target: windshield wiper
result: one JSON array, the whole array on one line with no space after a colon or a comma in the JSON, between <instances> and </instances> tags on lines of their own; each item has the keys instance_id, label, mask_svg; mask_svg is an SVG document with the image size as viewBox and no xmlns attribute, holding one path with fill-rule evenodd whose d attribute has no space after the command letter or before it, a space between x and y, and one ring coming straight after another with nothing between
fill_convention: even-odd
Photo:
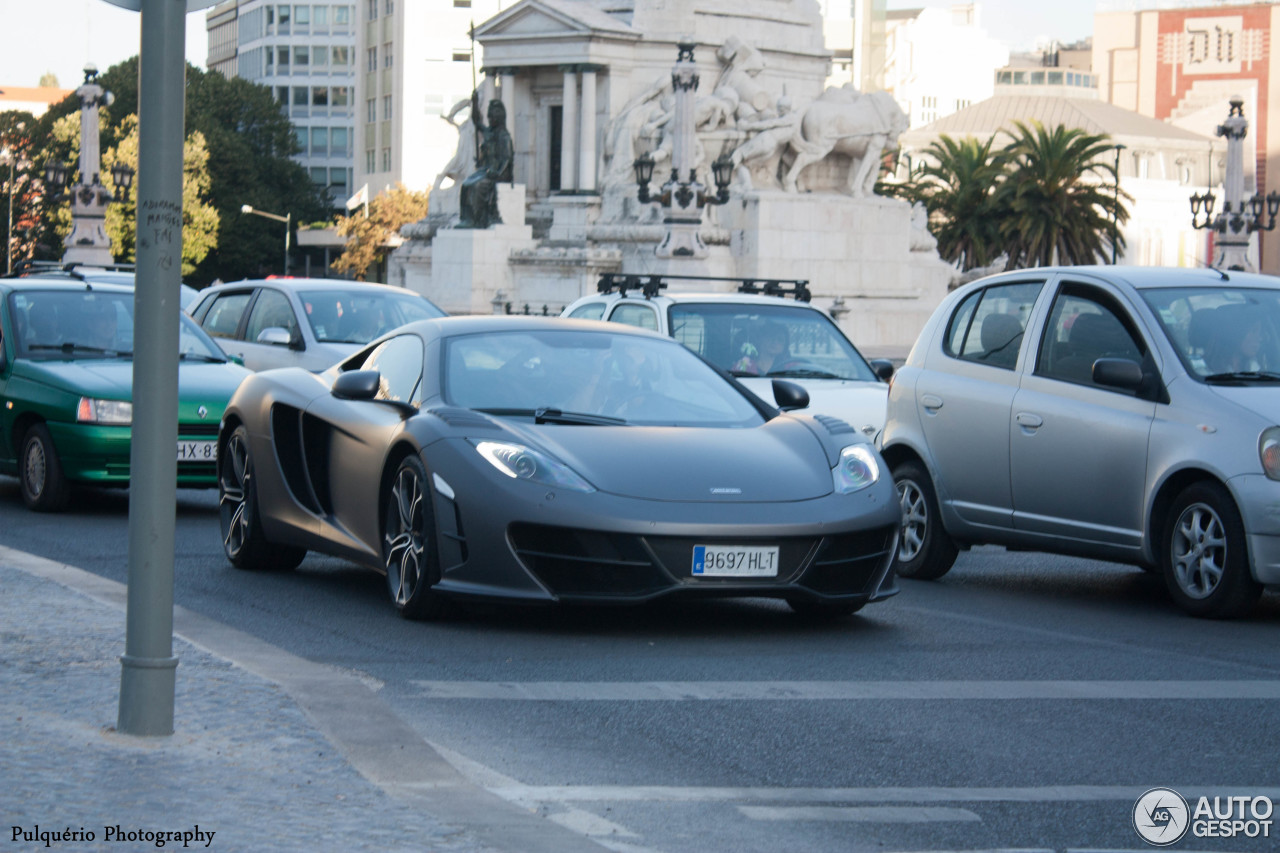
<instances>
[{"instance_id":1,"label":"windshield wiper","mask_svg":"<svg viewBox=\"0 0 1280 853\"><path fill-rule=\"evenodd\" d=\"M533 417L536 424L593 425L627 425L626 419L588 413L566 412L554 407L541 407L534 409L508 408L481 408L474 411L499 416Z\"/></svg>"},{"instance_id":2,"label":"windshield wiper","mask_svg":"<svg viewBox=\"0 0 1280 853\"><path fill-rule=\"evenodd\" d=\"M810 378L833 379L841 379L845 378L825 370L813 368L796 368L794 369L783 369L776 371L772 371L766 375L770 377L793 377Z\"/></svg>"},{"instance_id":3,"label":"windshield wiper","mask_svg":"<svg viewBox=\"0 0 1280 853\"><path fill-rule=\"evenodd\" d=\"M1241 382L1280 382L1280 373L1269 371L1240 371L1236 372L1227 372L1212 374L1203 378L1206 383L1220 383L1225 384Z\"/></svg>"},{"instance_id":4,"label":"windshield wiper","mask_svg":"<svg viewBox=\"0 0 1280 853\"><path fill-rule=\"evenodd\" d=\"M31 344L26 348L31 351L56 351L68 354L83 352L99 354L108 354L121 357L132 357L132 351L121 351L71 342L65 342L61 344Z\"/></svg>"},{"instance_id":5,"label":"windshield wiper","mask_svg":"<svg viewBox=\"0 0 1280 853\"><path fill-rule=\"evenodd\" d=\"M190 359L210 363L224 363L228 360L210 355L192 352L184 352L179 354L179 360L185 360Z\"/></svg>"}]
</instances>

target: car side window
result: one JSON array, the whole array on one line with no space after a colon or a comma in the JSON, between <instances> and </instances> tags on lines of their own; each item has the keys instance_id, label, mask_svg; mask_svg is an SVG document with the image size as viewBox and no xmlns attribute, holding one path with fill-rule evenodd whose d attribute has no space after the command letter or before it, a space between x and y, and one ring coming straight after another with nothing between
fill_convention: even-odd
<instances>
[{"instance_id":1,"label":"car side window","mask_svg":"<svg viewBox=\"0 0 1280 853\"><path fill-rule=\"evenodd\" d=\"M595 320L602 319L606 305L602 302L593 302L578 307L568 315L569 318Z\"/></svg>"},{"instance_id":2,"label":"car side window","mask_svg":"<svg viewBox=\"0 0 1280 853\"><path fill-rule=\"evenodd\" d=\"M617 305L609 318L610 321L650 330L656 331L658 327L656 312L651 306L631 303L625 303Z\"/></svg>"},{"instance_id":3,"label":"car side window","mask_svg":"<svg viewBox=\"0 0 1280 853\"><path fill-rule=\"evenodd\" d=\"M1125 312L1094 288L1072 287L1068 284L1055 299L1041 344L1036 370L1038 375L1078 384L1093 385L1092 372L1093 363L1100 358L1121 358L1143 363L1147 350L1140 335L1135 334Z\"/></svg>"},{"instance_id":4,"label":"car side window","mask_svg":"<svg viewBox=\"0 0 1280 853\"><path fill-rule=\"evenodd\" d=\"M235 338L242 317L252 295L252 290L227 294L217 297L201 321L202 328L211 336L224 338Z\"/></svg>"},{"instance_id":5,"label":"car side window","mask_svg":"<svg viewBox=\"0 0 1280 853\"><path fill-rule=\"evenodd\" d=\"M978 290L966 297L952 314L944 343L944 351L952 357L1012 370L1015 366L1022 343L1027 319L1043 286L1042 281L992 286Z\"/></svg>"},{"instance_id":6,"label":"car side window","mask_svg":"<svg viewBox=\"0 0 1280 853\"><path fill-rule=\"evenodd\" d=\"M365 361L361 369L378 371L381 375L380 388L376 398L416 404L423 370L424 350L421 338L413 334L405 334L387 340L374 349Z\"/></svg>"},{"instance_id":7,"label":"car side window","mask_svg":"<svg viewBox=\"0 0 1280 853\"><path fill-rule=\"evenodd\" d=\"M250 314L245 335L247 341L256 342L262 331L268 328L284 328L292 337L298 332L298 323L293 309L287 297L281 292L264 287L255 303Z\"/></svg>"}]
</instances>

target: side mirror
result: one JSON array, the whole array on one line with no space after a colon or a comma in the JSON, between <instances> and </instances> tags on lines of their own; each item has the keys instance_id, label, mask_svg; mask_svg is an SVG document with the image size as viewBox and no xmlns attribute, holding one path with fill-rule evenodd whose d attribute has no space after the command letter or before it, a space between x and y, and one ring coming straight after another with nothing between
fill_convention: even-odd
<instances>
[{"instance_id":1,"label":"side mirror","mask_svg":"<svg viewBox=\"0 0 1280 853\"><path fill-rule=\"evenodd\" d=\"M1117 358L1099 358L1092 365L1092 380L1099 385L1133 391L1139 391L1144 384L1144 374L1141 366L1136 362L1129 359Z\"/></svg>"},{"instance_id":2,"label":"side mirror","mask_svg":"<svg viewBox=\"0 0 1280 853\"><path fill-rule=\"evenodd\" d=\"M796 383L775 378L772 382L774 398L779 409L786 411L806 408L810 402L810 398L806 389Z\"/></svg>"},{"instance_id":3,"label":"side mirror","mask_svg":"<svg viewBox=\"0 0 1280 853\"><path fill-rule=\"evenodd\" d=\"M261 330L256 339L257 343L267 344L275 346L285 346L292 347L293 340L288 330L282 327L268 327Z\"/></svg>"},{"instance_id":4,"label":"side mirror","mask_svg":"<svg viewBox=\"0 0 1280 853\"><path fill-rule=\"evenodd\" d=\"M333 385L331 391L333 396L340 399L359 400L374 400L380 388L381 380L380 373L375 370L357 370L344 372L338 376Z\"/></svg>"},{"instance_id":5,"label":"side mirror","mask_svg":"<svg viewBox=\"0 0 1280 853\"><path fill-rule=\"evenodd\" d=\"M886 382L894 375L895 368L892 362L888 359L872 359L868 363L879 380Z\"/></svg>"},{"instance_id":6,"label":"side mirror","mask_svg":"<svg viewBox=\"0 0 1280 853\"><path fill-rule=\"evenodd\" d=\"M289 348L296 351L301 351L305 350L305 343L300 330L301 329L295 328L291 334L288 343Z\"/></svg>"}]
</instances>

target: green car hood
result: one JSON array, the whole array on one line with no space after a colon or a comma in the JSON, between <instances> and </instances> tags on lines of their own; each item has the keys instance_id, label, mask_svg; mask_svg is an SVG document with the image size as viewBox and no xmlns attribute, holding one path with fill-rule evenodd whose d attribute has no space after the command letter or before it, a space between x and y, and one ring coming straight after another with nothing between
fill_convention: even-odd
<instances>
[{"instance_id":1,"label":"green car hood","mask_svg":"<svg viewBox=\"0 0 1280 853\"><path fill-rule=\"evenodd\" d=\"M126 359L100 360L79 359L40 361L21 360L15 364L14 375L77 395L102 399L131 400L133 362ZM208 406L213 414L220 415L231 395L250 371L232 363L213 363L185 361L179 364L179 399L183 406L201 404Z\"/></svg>"}]
</instances>

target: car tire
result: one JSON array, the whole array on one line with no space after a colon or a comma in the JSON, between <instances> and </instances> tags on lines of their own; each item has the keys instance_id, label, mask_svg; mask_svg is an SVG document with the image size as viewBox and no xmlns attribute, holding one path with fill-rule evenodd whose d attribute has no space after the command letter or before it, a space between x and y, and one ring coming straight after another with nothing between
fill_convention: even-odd
<instances>
[{"instance_id":1,"label":"car tire","mask_svg":"<svg viewBox=\"0 0 1280 853\"><path fill-rule=\"evenodd\" d=\"M1263 587L1252 578L1243 521L1232 497L1222 485L1212 482L1199 482L1184 489L1173 503L1165 530L1164 571L1165 582L1176 604L1191 615L1207 618L1229 618L1241 615L1251 608L1259 598Z\"/></svg>"},{"instance_id":2,"label":"car tire","mask_svg":"<svg viewBox=\"0 0 1280 853\"><path fill-rule=\"evenodd\" d=\"M288 571L296 568L306 554L306 549L269 542L264 533L257 504L256 486L247 429L242 425L235 428L218 455L219 514L224 551L234 567L254 571Z\"/></svg>"},{"instance_id":3,"label":"car tire","mask_svg":"<svg viewBox=\"0 0 1280 853\"><path fill-rule=\"evenodd\" d=\"M953 565L958 553L957 547L942 527L937 499L930 477L921 464L913 460L899 464L893 470L893 476L899 495L902 512L902 524L894 568L898 576L910 579L934 580L945 575Z\"/></svg>"},{"instance_id":4,"label":"car tire","mask_svg":"<svg viewBox=\"0 0 1280 853\"><path fill-rule=\"evenodd\" d=\"M835 602L815 601L810 599L788 598L787 603L794 613L805 619L814 621L831 620L855 614L864 607L866 601L850 602Z\"/></svg>"},{"instance_id":5,"label":"car tire","mask_svg":"<svg viewBox=\"0 0 1280 853\"><path fill-rule=\"evenodd\" d=\"M417 620L444 618L449 612L448 600L433 588L440 579L437 533L425 466L416 455L410 455L401 461L389 484L384 505L384 534L382 547L388 592L394 606L403 618Z\"/></svg>"},{"instance_id":6,"label":"car tire","mask_svg":"<svg viewBox=\"0 0 1280 853\"><path fill-rule=\"evenodd\" d=\"M50 433L45 423L36 423L27 430L22 440L19 473L21 495L25 504L32 510L43 512L54 512L63 510L69 502L70 486L65 477Z\"/></svg>"}]
</instances>

